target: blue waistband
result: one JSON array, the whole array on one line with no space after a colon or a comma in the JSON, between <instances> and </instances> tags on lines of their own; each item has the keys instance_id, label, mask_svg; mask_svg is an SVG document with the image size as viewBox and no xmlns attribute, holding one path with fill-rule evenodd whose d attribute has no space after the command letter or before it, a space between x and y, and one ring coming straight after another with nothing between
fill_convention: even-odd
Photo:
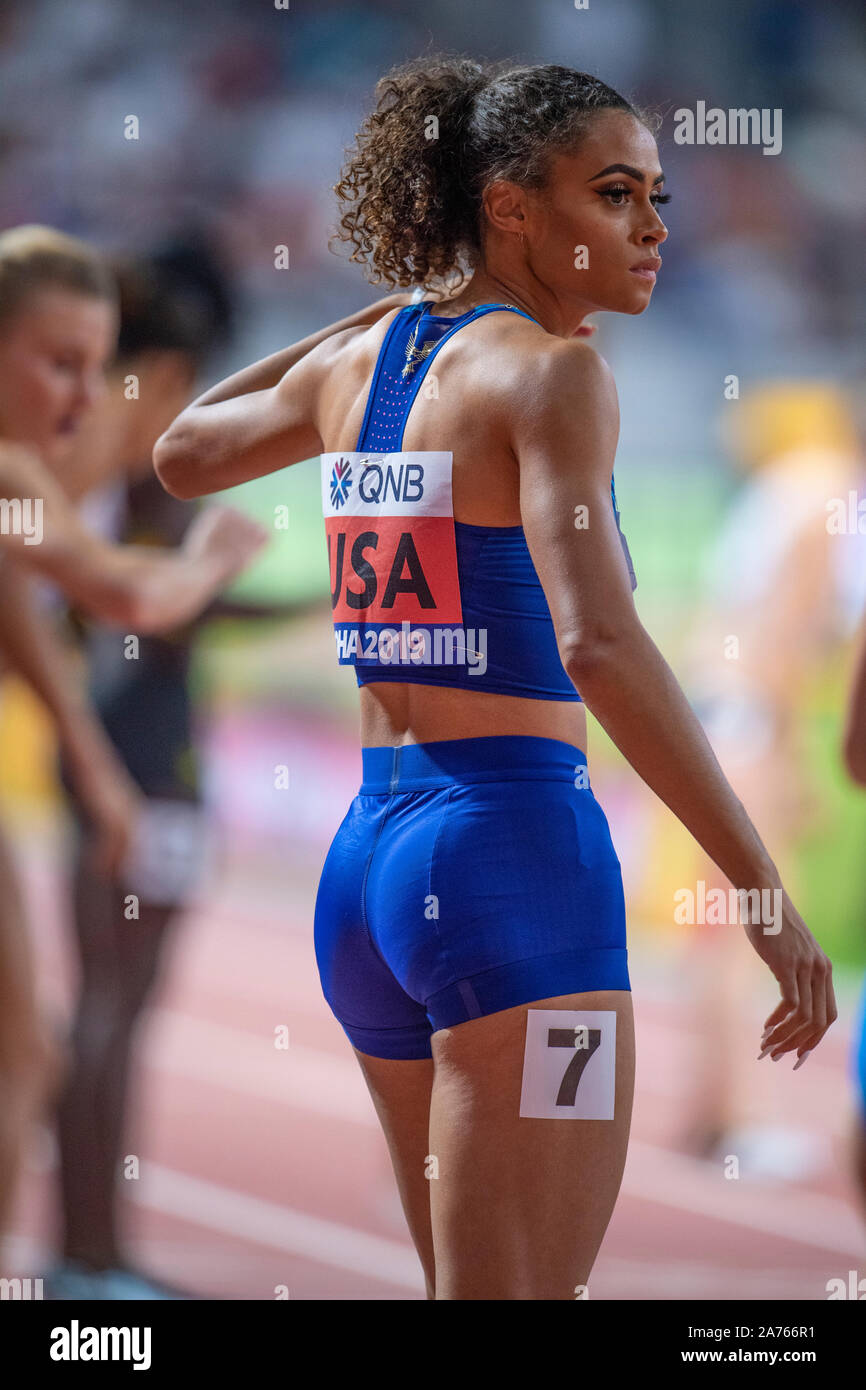
<instances>
[{"instance_id":1,"label":"blue waistband","mask_svg":"<svg viewBox=\"0 0 866 1390\"><path fill-rule=\"evenodd\" d=\"M497 735L409 744L400 747L378 746L362 748L362 781L359 794L376 794L407 790L443 787L458 783L523 780L565 780L574 783L577 766L586 766L586 754L576 746L558 739L524 735Z\"/></svg>"}]
</instances>

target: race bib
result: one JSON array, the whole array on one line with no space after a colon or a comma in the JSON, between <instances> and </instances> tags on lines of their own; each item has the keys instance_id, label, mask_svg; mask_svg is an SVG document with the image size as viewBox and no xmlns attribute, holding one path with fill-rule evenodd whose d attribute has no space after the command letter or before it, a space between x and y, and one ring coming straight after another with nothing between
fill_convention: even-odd
<instances>
[{"instance_id":1,"label":"race bib","mask_svg":"<svg viewBox=\"0 0 866 1390\"><path fill-rule=\"evenodd\" d=\"M452 500L452 456L450 452L401 452L397 453L345 452L321 455L322 500L329 560L331 598L338 655L341 664L380 660L381 638L389 634L424 633L425 640L463 623Z\"/></svg>"}]
</instances>

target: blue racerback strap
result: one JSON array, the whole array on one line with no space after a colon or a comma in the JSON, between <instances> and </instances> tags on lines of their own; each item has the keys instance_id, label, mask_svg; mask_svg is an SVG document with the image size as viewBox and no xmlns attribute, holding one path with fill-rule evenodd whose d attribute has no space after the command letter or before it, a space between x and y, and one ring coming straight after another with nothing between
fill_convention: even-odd
<instances>
[{"instance_id":1,"label":"blue racerback strap","mask_svg":"<svg viewBox=\"0 0 866 1390\"><path fill-rule=\"evenodd\" d=\"M356 451L374 450L384 452L400 452L407 417L436 351L460 328L488 313L500 310L518 313L532 321L532 317L516 307L502 304L484 305L453 319L430 317L429 310L434 301L424 301L419 304L408 305L396 315L389 328L381 348L372 380Z\"/></svg>"},{"instance_id":2,"label":"blue racerback strap","mask_svg":"<svg viewBox=\"0 0 866 1390\"><path fill-rule=\"evenodd\" d=\"M499 303L484 305L452 319L438 318L428 312L435 301L424 301L404 307L395 316L387 332L378 356L372 379L363 420L355 452L371 451L393 453L401 451L405 427L410 411L433 359L443 344L462 327L488 313L499 311L514 312L535 322L531 315L515 306ZM633 589L637 583L632 561L620 524L620 516L616 501L613 473L611 479L611 499Z\"/></svg>"}]
</instances>

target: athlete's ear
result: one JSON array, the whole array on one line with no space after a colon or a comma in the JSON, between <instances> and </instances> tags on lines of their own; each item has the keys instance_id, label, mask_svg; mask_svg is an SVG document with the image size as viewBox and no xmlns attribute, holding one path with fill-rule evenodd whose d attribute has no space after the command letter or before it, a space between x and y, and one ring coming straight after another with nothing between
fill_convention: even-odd
<instances>
[{"instance_id":1,"label":"athlete's ear","mask_svg":"<svg viewBox=\"0 0 866 1390\"><path fill-rule=\"evenodd\" d=\"M508 180L499 179L493 181L486 187L482 196L482 203L487 221L490 225L510 236L518 236L526 231L526 192L516 184Z\"/></svg>"}]
</instances>

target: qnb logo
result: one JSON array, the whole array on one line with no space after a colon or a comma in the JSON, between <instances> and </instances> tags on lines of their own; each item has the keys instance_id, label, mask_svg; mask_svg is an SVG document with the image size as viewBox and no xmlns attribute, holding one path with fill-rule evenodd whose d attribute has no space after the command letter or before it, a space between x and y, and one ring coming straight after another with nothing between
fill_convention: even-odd
<instances>
[{"instance_id":1,"label":"qnb logo","mask_svg":"<svg viewBox=\"0 0 866 1390\"><path fill-rule=\"evenodd\" d=\"M383 503L390 499L396 502L419 502L424 496L423 480L424 476L424 468L417 464L388 465L383 468L380 464L368 464L362 472L359 484L359 495L364 502Z\"/></svg>"},{"instance_id":2,"label":"qnb logo","mask_svg":"<svg viewBox=\"0 0 866 1390\"><path fill-rule=\"evenodd\" d=\"M109 1327L81 1326L77 1319L73 1319L69 1326L56 1326L51 1331L50 1358L56 1361L132 1361L134 1370L148 1370L151 1365L151 1327Z\"/></svg>"},{"instance_id":3,"label":"qnb logo","mask_svg":"<svg viewBox=\"0 0 866 1390\"><path fill-rule=\"evenodd\" d=\"M330 495L331 503L336 509L345 505L350 491L353 485L352 480L352 465L348 460L339 459L332 470L330 482Z\"/></svg>"}]
</instances>

